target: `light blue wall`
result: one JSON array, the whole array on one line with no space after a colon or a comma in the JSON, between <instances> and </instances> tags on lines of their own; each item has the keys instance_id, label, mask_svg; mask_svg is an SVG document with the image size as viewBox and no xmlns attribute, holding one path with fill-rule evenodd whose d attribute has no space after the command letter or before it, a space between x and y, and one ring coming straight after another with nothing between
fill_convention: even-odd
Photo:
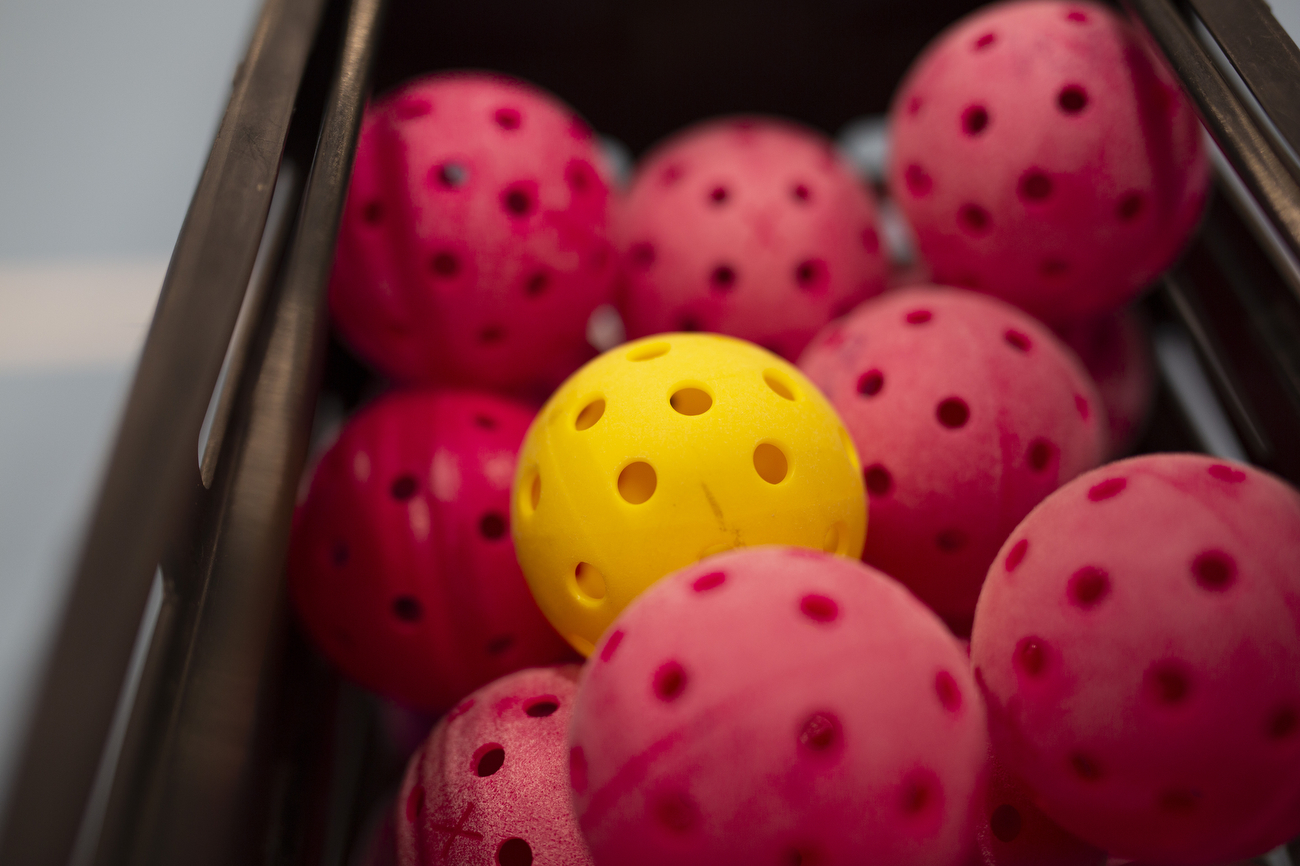
<instances>
[{"instance_id":1,"label":"light blue wall","mask_svg":"<svg viewBox=\"0 0 1300 866\"><path fill-rule=\"evenodd\" d=\"M0 262L31 259L165 256L170 252L229 91L230 78L243 50L257 7L253 0L0 0Z\"/></svg>"}]
</instances>

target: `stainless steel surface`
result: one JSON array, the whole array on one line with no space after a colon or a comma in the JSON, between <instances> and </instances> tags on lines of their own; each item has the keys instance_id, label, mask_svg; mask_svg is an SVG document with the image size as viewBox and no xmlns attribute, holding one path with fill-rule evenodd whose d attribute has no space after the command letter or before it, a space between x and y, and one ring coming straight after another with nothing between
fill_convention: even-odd
<instances>
[{"instance_id":1,"label":"stainless steel surface","mask_svg":"<svg viewBox=\"0 0 1300 866\"><path fill-rule=\"evenodd\" d=\"M289 525L313 416L325 331L324 292L360 122L382 0L356 0L349 13L298 215L267 293L266 310L252 310L254 323L229 415L230 424L195 533L164 557L164 574L169 575L168 629L156 639L153 692L138 704L129 731L131 766L117 781L97 859L99 863L173 864L244 863L266 858L276 798L287 794L277 782L277 725L284 713L282 668L287 627L282 575Z\"/></svg>"},{"instance_id":2,"label":"stainless steel surface","mask_svg":"<svg viewBox=\"0 0 1300 866\"><path fill-rule=\"evenodd\" d=\"M1300 255L1300 186L1254 121L1248 109L1241 104L1193 34L1187 22L1170 0L1123 0L1124 4L1140 22L1176 72L1196 105L1207 128L1262 209L1275 224L1292 254Z\"/></svg>"},{"instance_id":3,"label":"stainless steel surface","mask_svg":"<svg viewBox=\"0 0 1300 866\"><path fill-rule=\"evenodd\" d=\"M68 858L103 748L152 579L169 532L184 518L197 478L193 447L256 254L297 90L323 0L268 0L233 85L232 95L177 244L76 569L72 587L34 709L0 835L0 863L63 864Z\"/></svg>"},{"instance_id":4,"label":"stainless steel surface","mask_svg":"<svg viewBox=\"0 0 1300 866\"><path fill-rule=\"evenodd\" d=\"M1229 371L1221 348L1216 343L1211 329L1192 299L1180 270L1175 268L1164 276L1162 288L1168 302L1190 337L1229 415L1245 441L1246 453L1257 462L1269 462L1273 456L1273 447L1237 385L1235 376Z\"/></svg>"},{"instance_id":5,"label":"stainless steel surface","mask_svg":"<svg viewBox=\"0 0 1300 866\"><path fill-rule=\"evenodd\" d=\"M1190 0L1191 4L1265 113L1293 151L1300 148L1300 50L1281 26L1264 0ZM1300 167L1290 164L1294 176Z\"/></svg>"}]
</instances>

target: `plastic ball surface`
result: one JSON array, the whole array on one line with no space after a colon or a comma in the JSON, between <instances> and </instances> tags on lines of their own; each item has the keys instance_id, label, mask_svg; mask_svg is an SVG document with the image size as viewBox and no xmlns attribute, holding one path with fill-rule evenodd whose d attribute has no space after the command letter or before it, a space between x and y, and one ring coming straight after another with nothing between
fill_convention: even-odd
<instances>
[{"instance_id":1,"label":"plastic ball surface","mask_svg":"<svg viewBox=\"0 0 1300 866\"><path fill-rule=\"evenodd\" d=\"M857 456L847 432L830 404L795 367L750 343L712 334L667 334L626 344L599 356L564 383L538 414L521 447L512 503L512 528L521 566L542 611L575 648L586 655L605 628L632 599L665 574L711 554L737 547L771 543L795 544L856 557L861 552L866 525L866 506Z\"/></svg>"},{"instance_id":2,"label":"plastic ball surface","mask_svg":"<svg viewBox=\"0 0 1300 866\"><path fill-rule=\"evenodd\" d=\"M871 524L862 558L905 584L961 634L968 633L982 581L1002 542L1034 505L1063 482L1100 463L1106 433L1097 392L1082 367L1044 326L1008 304L964 290L914 286L871 300L823 332L800 360L802 368L832 401L851 433L864 466Z\"/></svg>"},{"instance_id":3,"label":"plastic ball surface","mask_svg":"<svg viewBox=\"0 0 1300 866\"><path fill-rule=\"evenodd\" d=\"M941 623L897 583L859 562L804 549L771 546L729 552L690 566L661 581L629 607L600 642L581 683L571 726L570 774L580 824L599 866L654 864L800 863L964 864L970 852L972 804L987 753L984 712L963 651Z\"/></svg>"},{"instance_id":4,"label":"plastic ball surface","mask_svg":"<svg viewBox=\"0 0 1300 866\"><path fill-rule=\"evenodd\" d=\"M1172 74L1150 56L1131 27L1112 11L1094 3L1027 0L993 5L964 18L935 40L915 63L897 93L891 109L892 148L889 187L911 223L936 281L966 286L1003 298L1052 323L1080 318L1118 308L1169 265L1197 223L1208 191L1209 175L1198 119Z\"/></svg>"},{"instance_id":5,"label":"plastic ball surface","mask_svg":"<svg viewBox=\"0 0 1300 866\"><path fill-rule=\"evenodd\" d=\"M1107 453L1112 460L1127 455L1141 434L1150 413L1156 385L1156 377L1145 325L1139 315L1131 308L1056 327L1055 332L1078 356L1096 385L1105 408L1109 431Z\"/></svg>"},{"instance_id":6,"label":"plastic ball surface","mask_svg":"<svg viewBox=\"0 0 1300 866\"><path fill-rule=\"evenodd\" d=\"M991 756L987 783L981 800L976 835L982 866L1105 866L1108 859L1105 852L1073 836L1046 817L1034 803L1032 792L995 758Z\"/></svg>"},{"instance_id":7,"label":"plastic ball surface","mask_svg":"<svg viewBox=\"0 0 1300 866\"><path fill-rule=\"evenodd\" d=\"M385 395L356 414L317 464L306 499L295 514L288 564L290 592L302 622L318 647L351 678L370 689L426 711L439 713L480 685L515 669L565 659L568 648L542 617L519 570L509 532L509 492L516 450L532 417L528 409L493 395L463 392L409 391Z\"/></svg>"},{"instance_id":8,"label":"plastic ball surface","mask_svg":"<svg viewBox=\"0 0 1300 866\"><path fill-rule=\"evenodd\" d=\"M832 318L885 288L886 267L872 194L822 134L787 121L752 117L705 122L671 138L646 158L627 196L618 233L625 257L627 284L620 304L630 337L667 331L716 331L753 341L793 361L818 329Z\"/></svg>"},{"instance_id":9,"label":"plastic ball surface","mask_svg":"<svg viewBox=\"0 0 1300 866\"><path fill-rule=\"evenodd\" d=\"M1199 455L1164 454L1136 457L1084 474L1049 497L1012 534L989 573L975 619L971 659L989 704L990 728L998 756L1033 789L1044 812L1063 827L1117 857L1182 866L1227 862L1261 854L1300 832L1300 495L1279 480L1248 466Z\"/></svg>"},{"instance_id":10,"label":"plastic ball surface","mask_svg":"<svg viewBox=\"0 0 1300 866\"><path fill-rule=\"evenodd\" d=\"M568 788L566 730L572 714L577 666L523 670L486 685L461 703L439 723L419 751L410 759L397 803L397 861L400 866L541 866L589 866L593 863L576 821Z\"/></svg>"},{"instance_id":11,"label":"plastic ball surface","mask_svg":"<svg viewBox=\"0 0 1300 866\"><path fill-rule=\"evenodd\" d=\"M592 355L584 335L591 310L610 298L617 261L609 235L609 191L592 131L569 108L542 91L506 77L453 72L417 79L376 101L366 112L341 225L330 293L332 320L350 346L383 373L401 382L431 382L508 389L553 386Z\"/></svg>"}]
</instances>

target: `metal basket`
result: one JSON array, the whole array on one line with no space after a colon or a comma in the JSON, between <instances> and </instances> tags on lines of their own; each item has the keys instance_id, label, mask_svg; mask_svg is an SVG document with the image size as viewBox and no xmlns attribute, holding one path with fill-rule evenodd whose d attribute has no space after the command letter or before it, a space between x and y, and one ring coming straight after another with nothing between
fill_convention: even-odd
<instances>
[{"instance_id":1,"label":"metal basket","mask_svg":"<svg viewBox=\"0 0 1300 866\"><path fill-rule=\"evenodd\" d=\"M376 737L373 700L340 680L299 637L286 606L283 572L290 518L321 393L336 405L355 405L367 373L327 336L325 287L367 93L433 68L476 67L509 71L563 95L636 150L695 118L741 109L785 114L830 130L867 111L881 111L910 60L941 27L979 4L970 0L844 2L840 0L701 0L691 3L502 0L473 5L374 0L266 0L175 249L51 648L0 831L0 864L340 864L367 811L401 766ZM1127 9L1178 73L1216 143L1216 194L1194 245L1146 299L1162 375L1154 415L1138 450L1205 450L1242 456L1300 485L1300 76L1300 54L1261 0L1125 0Z\"/></svg>"}]
</instances>

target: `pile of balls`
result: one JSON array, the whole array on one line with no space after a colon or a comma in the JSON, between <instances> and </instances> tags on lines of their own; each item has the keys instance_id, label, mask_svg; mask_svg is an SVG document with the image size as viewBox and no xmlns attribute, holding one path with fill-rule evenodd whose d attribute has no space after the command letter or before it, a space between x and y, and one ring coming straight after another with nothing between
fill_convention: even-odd
<instances>
[{"instance_id":1,"label":"pile of balls","mask_svg":"<svg viewBox=\"0 0 1300 866\"><path fill-rule=\"evenodd\" d=\"M1197 120L1176 82L1121 18L1092 2L1021 0L989 7L948 28L916 62L894 99L888 194L911 223L929 280L904 282L889 261L875 195L821 133L772 117L723 118L683 131L644 157L627 189L618 188L591 129L567 106L522 82L476 72L426 76L376 101L366 113L329 295L336 333L394 387L359 411L315 463L295 519L289 562L290 591L306 632L349 678L438 722L411 758L386 831L400 864L718 864L938 866L1104 864L1108 858L1184 866L1257 856L1300 832L1300 493L1261 470L1199 454L1152 454L1102 465L1132 447L1152 386L1141 327L1125 306L1178 255L1198 220L1209 181ZM615 304L632 339L601 354L586 339L594 309Z\"/></svg>"}]
</instances>

